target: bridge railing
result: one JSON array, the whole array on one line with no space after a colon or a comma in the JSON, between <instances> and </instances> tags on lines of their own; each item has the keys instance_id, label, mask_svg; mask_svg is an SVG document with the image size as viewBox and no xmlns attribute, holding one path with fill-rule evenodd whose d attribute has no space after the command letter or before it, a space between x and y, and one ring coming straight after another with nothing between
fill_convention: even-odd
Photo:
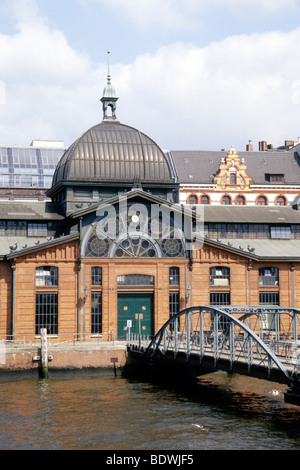
<instances>
[{"instance_id":1,"label":"bridge railing","mask_svg":"<svg viewBox=\"0 0 300 470\"><path fill-rule=\"evenodd\" d=\"M221 358L228 359L230 363L241 362L248 364L249 368L254 367L265 367L269 369L276 368L287 376L299 372L299 340L298 336L300 312L294 309L280 308L276 306L268 307L247 307L199 306L186 309L168 320L149 343L147 351L159 351L164 354L169 350L174 353L183 352L187 355L198 353L200 360L205 356L212 356L216 362Z\"/></svg>"}]
</instances>

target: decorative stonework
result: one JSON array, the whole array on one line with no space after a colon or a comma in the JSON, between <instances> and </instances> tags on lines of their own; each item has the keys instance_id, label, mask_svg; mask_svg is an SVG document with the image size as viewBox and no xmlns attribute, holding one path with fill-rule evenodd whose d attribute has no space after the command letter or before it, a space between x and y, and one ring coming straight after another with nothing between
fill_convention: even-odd
<instances>
[{"instance_id":1,"label":"decorative stonework","mask_svg":"<svg viewBox=\"0 0 300 470\"><path fill-rule=\"evenodd\" d=\"M240 158L236 150L232 148L227 154L226 159L222 158L219 166L219 170L217 174L214 179L216 184L215 191L248 191L248 192L252 191L250 186L252 179L247 173L247 167L244 159Z\"/></svg>"}]
</instances>

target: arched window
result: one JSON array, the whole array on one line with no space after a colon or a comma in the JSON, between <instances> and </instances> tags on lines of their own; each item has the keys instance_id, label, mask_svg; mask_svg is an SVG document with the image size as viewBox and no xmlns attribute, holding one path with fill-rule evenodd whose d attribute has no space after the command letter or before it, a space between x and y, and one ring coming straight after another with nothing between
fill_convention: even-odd
<instances>
[{"instance_id":1,"label":"arched window","mask_svg":"<svg viewBox=\"0 0 300 470\"><path fill-rule=\"evenodd\" d=\"M264 267L259 269L259 285L262 286L278 286L279 284L279 272L278 268L272 267Z\"/></svg>"},{"instance_id":2,"label":"arched window","mask_svg":"<svg viewBox=\"0 0 300 470\"><path fill-rule=\"evenodd\" d=\"M230 205L231 203L231 199L228 195L224 195L226 196L223 196L222 203L224 205Z\"/></svg>"},{"instance_id":3,"label":"arched window","mask_svg":"<svg viewBox=\"0 0 300 470\"><path fill-rule=\"evenodd\" d=\"M265 196L259 196L259 198L257 200L257 205L267 205L267 200Z\"/></svg>"},{"instance_id":4,"label":"arched window","mask_svg":"<svg viewBox=\"0 0 300 470\"><path fill-rule=\"evenodd\" d=\"M237 195L236 204L239 205L245 205L245 200L244 196L240 195L238 197Z\"/></svg>"},{"instance_id":5,"label":"arched window","mask_svg":"<svg viewBox=\"0 0 300 470\"><path fill-rule=\"evenodd\" d=\"M231 185L235 185L236 183L236 173L232 172L230 174L230 183Z\"/></svg>"},{"instance_id":6,"label":"arched window","mask_svg":"<svg viewBox=\"0 0 300 470\"><path fill-rule=\"evenodd\" d=\"M202 195L201 200L201 204L209 204L209 197L206 195Z\"/></svg>"},{"instance_id":7,"label":"arched window","mask_svg":"<svg viewBox=\"0 0 300 470\"><path fill-rule=\"evenodd\" d=\"M189 204L196 204L198 203L198 199L196 195L190 195L189 198Z\"/></svg>"},{"instance_id":8,"label":"arched window","mask_svg":"<svg viewBox=\"0 0 300 470\"><path fill-rule=\"evenodd\" d=\"M230 284L230 269L226 267L218 266L219 267L214 267L210 268L210 285L215 286L229 286Z\"/></svg>"},{"instance_id":9,"label":"arched window","mask_svg":"<svg viewBox=\"0 0 300 470\"><path fill-rule=\"evenodd\" d=\"M56 286L58 285L58 268L51 266L42 266L44 267L40 267L36 268L36 285L37 287Z\"/></svg>"},{"instance_id":10,"label":"arched window","mask_svg":"<svg viewBox=\"0 0 300 470\"><path fill-rule=\"evenodd\" d=\"M276 201L276 205L279 206L284 206L286 204L286 200L284 196L278 196Z\"/></svg>"}]
</instances>

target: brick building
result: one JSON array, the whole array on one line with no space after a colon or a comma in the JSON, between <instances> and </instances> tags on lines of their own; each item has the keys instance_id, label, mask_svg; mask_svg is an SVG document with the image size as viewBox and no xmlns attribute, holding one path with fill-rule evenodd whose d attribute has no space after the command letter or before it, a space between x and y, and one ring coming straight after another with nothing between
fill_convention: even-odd
<instances>
[{"instance_id":1,"label":"brick building","mask_svg":"<svg viewBox=\"0 0 300 470\"><path fill-rule=\"evenodd\" d=\"M103 121L86 132L67 149L60 148L61 156L55 169L51 186L46 192L41 177L39 188L26 187L21 196L16 189L2 188L0 207L0 338L38 335L41 327L47 327L49 335L75 337L81 340L92 336L106 339L125 337L129 319L133 331L151 335L172 315L189 305L249 305L267 304L300 307L300 213L296 196L282 205L265 205L195 204L196 200L183 201L184 173L178 153L164 153L155 142L138 130L120 123L116 117L117 97L109 77L103 95ZM231 149L215 177L215 184L222 192L227 184L236 184L237 193L250 188L253 179L249 167L242 162L238 153ZM291 158L287 157L286 164L282 161L282 175L290 172ZM38 155L37 149L31 149L33 161ZM227 179L231 167L236 179ZM298 161L293 152L294 166L299 171ZM299 181L295 170L295 185ZM43 176L41 166L38 175Z\"/></svg>"}]
</instances>

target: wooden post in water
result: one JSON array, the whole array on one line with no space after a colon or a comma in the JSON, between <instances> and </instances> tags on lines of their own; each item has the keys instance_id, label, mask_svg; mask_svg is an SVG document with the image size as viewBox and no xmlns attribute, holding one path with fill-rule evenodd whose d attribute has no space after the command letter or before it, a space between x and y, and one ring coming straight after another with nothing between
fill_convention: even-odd
<instances>
[{"instance_id":1,"label":"wooden post in water","mask_svg":"<svg viewBox=\"0 0 300 470\"><path fill-rule=\"evenodd\" d=\"M40 330L41 342L41 352L40 356L41 368L41 377L44 378L48 378L48 360L47 341L47 329L44 328Z\"/></svg>"}]
</instances>

